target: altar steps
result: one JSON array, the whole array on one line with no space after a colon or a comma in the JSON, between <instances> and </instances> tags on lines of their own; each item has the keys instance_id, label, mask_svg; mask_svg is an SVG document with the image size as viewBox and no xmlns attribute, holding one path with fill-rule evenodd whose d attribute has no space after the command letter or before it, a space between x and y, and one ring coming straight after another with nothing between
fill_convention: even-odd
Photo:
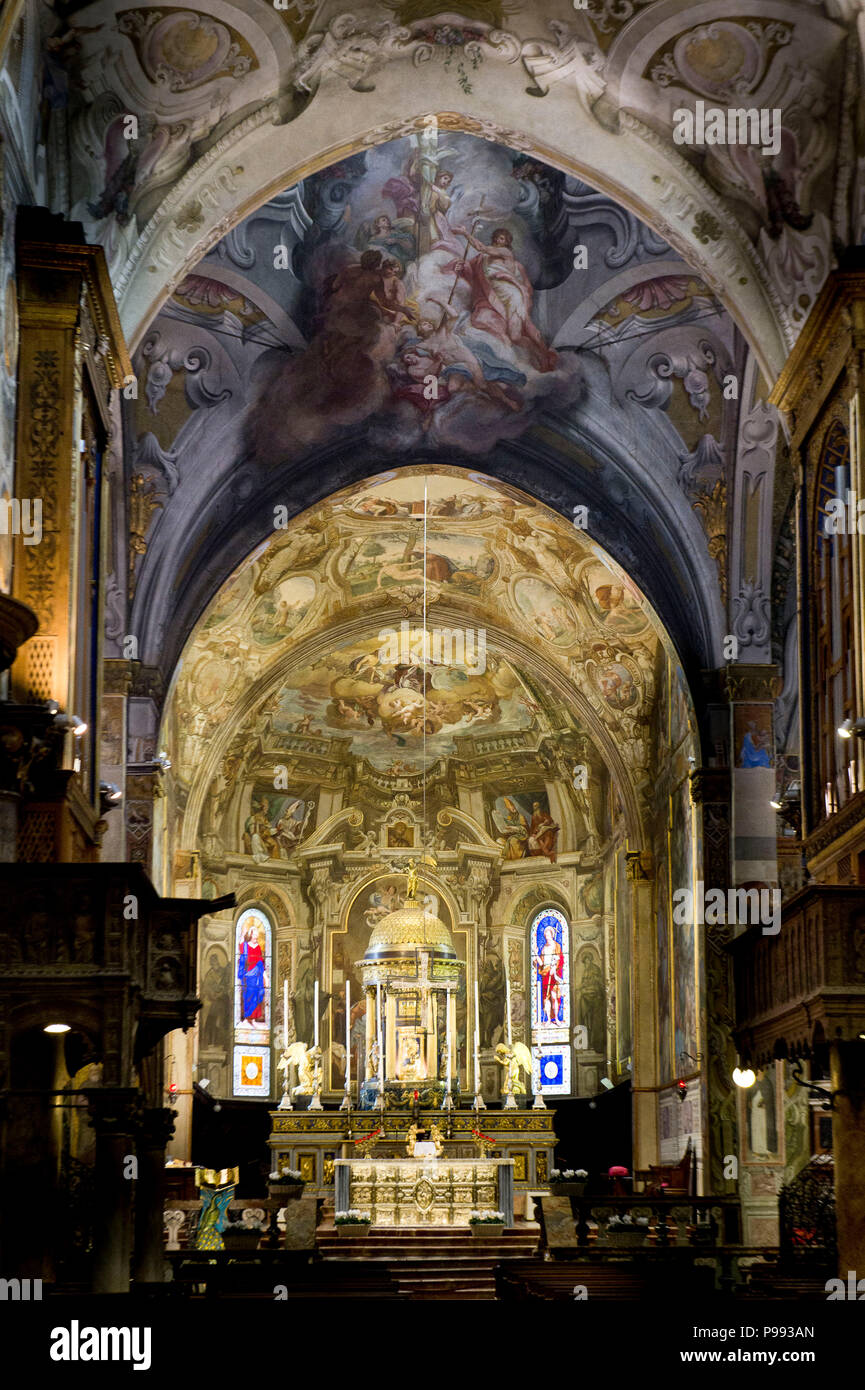
<instances>
[{"instance_id":1,"label":"altar steps","mask_svg":"<svg viewBox=\"0 0 865 1390\"><path fill-rule=\"evenodd\" d=\"M322 1225L317 1230L317 1244L322 1260L337 1263L355 1261L382 1262L401 1296L425 1300L496 1300L495 1267L504 1260L533 1258L537 1249L538 1227L511 1229L494 1238L478 1238L466 1229L418 1228L389 1228L359 1236L341 1236L332 1226Z\"/></svg>"}]
</instances>

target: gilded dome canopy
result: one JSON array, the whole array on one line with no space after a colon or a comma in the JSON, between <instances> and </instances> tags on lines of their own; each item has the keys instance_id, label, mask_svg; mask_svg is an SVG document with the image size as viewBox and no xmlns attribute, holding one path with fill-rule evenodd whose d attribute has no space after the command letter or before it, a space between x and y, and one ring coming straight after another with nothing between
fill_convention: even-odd
<instances>
[{"instance_id":1,"label":"gilded dome canopy","mask_svg":"<svg viewBox=\"0 0 865 1390\"><path fill-rule=\"evenodd\" d=\"M370 965L415 955L418 950L426 950L435 959L456 961L456 953L449 928L439 917L425 910L419 899L410 897L405 899L402 907L387 914L373 927L367 949L360 965Z\"/></svg>"}]
</instances>

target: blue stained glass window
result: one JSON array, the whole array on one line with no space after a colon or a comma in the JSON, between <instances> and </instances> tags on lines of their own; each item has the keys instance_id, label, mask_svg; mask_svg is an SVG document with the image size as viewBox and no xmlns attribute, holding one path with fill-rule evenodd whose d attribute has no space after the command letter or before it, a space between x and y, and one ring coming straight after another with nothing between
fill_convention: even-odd
<instances>
[{"instance_id":1,"label":"blue stained glass window","mask_svg":"<svg viewBox=\"0 0 865 1390\"><path fill-rule=\"evenodd\" d=\"M541 1034L553 1030L568 1028L570 1024L570 971L568 922L557 909L546 908L534 918L531 929L532 966L534 983L533 996L533 1032Z\"/></svg>"}]
</instances>

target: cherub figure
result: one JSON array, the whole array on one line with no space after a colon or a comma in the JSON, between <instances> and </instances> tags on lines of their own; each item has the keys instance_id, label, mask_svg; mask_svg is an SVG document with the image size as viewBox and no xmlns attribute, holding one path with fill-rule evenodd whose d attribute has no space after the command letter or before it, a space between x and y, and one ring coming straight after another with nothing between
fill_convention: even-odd
<instances>
[{"instance_id":1,"label":"cherub figure","mask_svg":"<svg viewBox=\"0 0 865 1390\"><path fill-rule=\"evenodd\" d=\"M521 1077L521 1072L527 1076L531 1076L532 1064L531 1055L526 1045L520 1042L509 1044L501 1041L495 1049L495 1060L505 1068L503 1090L504 1095L517 1095L526 1094L526 1086Z\"/></svg>"},{"instance_id":2,"label":"cherub figure","mask_svg":"<svg viewBox=\"0 0 865 1390\"><path fill-rule=\"evenodd\" d=\"M307 1048L306 1044L298 1041L290 1045L279 1061L277 1069L282 1070L293 1064L298 1066L298 1084L292 1088L292 1095L312 1095L321 1084L322 1074L322 1052L320 1047Z\"/></svg>"}]
</instances>

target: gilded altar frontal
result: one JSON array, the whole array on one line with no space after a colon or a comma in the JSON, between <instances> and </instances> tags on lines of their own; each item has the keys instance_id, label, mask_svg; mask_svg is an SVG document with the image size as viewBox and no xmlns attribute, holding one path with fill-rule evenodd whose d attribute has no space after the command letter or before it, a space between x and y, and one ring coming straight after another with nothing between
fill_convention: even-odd
<instances>
[{"instance_id":1,"label":"gilded altar frontal","mask_svg":"<svg viewBox=\"0 0 865 1390\"><path fill-rule=\"evenodd\" d=\"M6 0L0 9L0 973L0 1302L43 1303L50 1375L68 1361L116 1361L166 1377L197 1349L197 1373L233 1356L221 1304L251 1300L591 1302L596 1332L646 1320L617 1354L688 1360L717 1329L721 1360L832 1364L817 1305L865 1298L865 483L862 383L865 312L865 57L857 2L682 0L335 1Z\"/></svg>"}]
</instances>

